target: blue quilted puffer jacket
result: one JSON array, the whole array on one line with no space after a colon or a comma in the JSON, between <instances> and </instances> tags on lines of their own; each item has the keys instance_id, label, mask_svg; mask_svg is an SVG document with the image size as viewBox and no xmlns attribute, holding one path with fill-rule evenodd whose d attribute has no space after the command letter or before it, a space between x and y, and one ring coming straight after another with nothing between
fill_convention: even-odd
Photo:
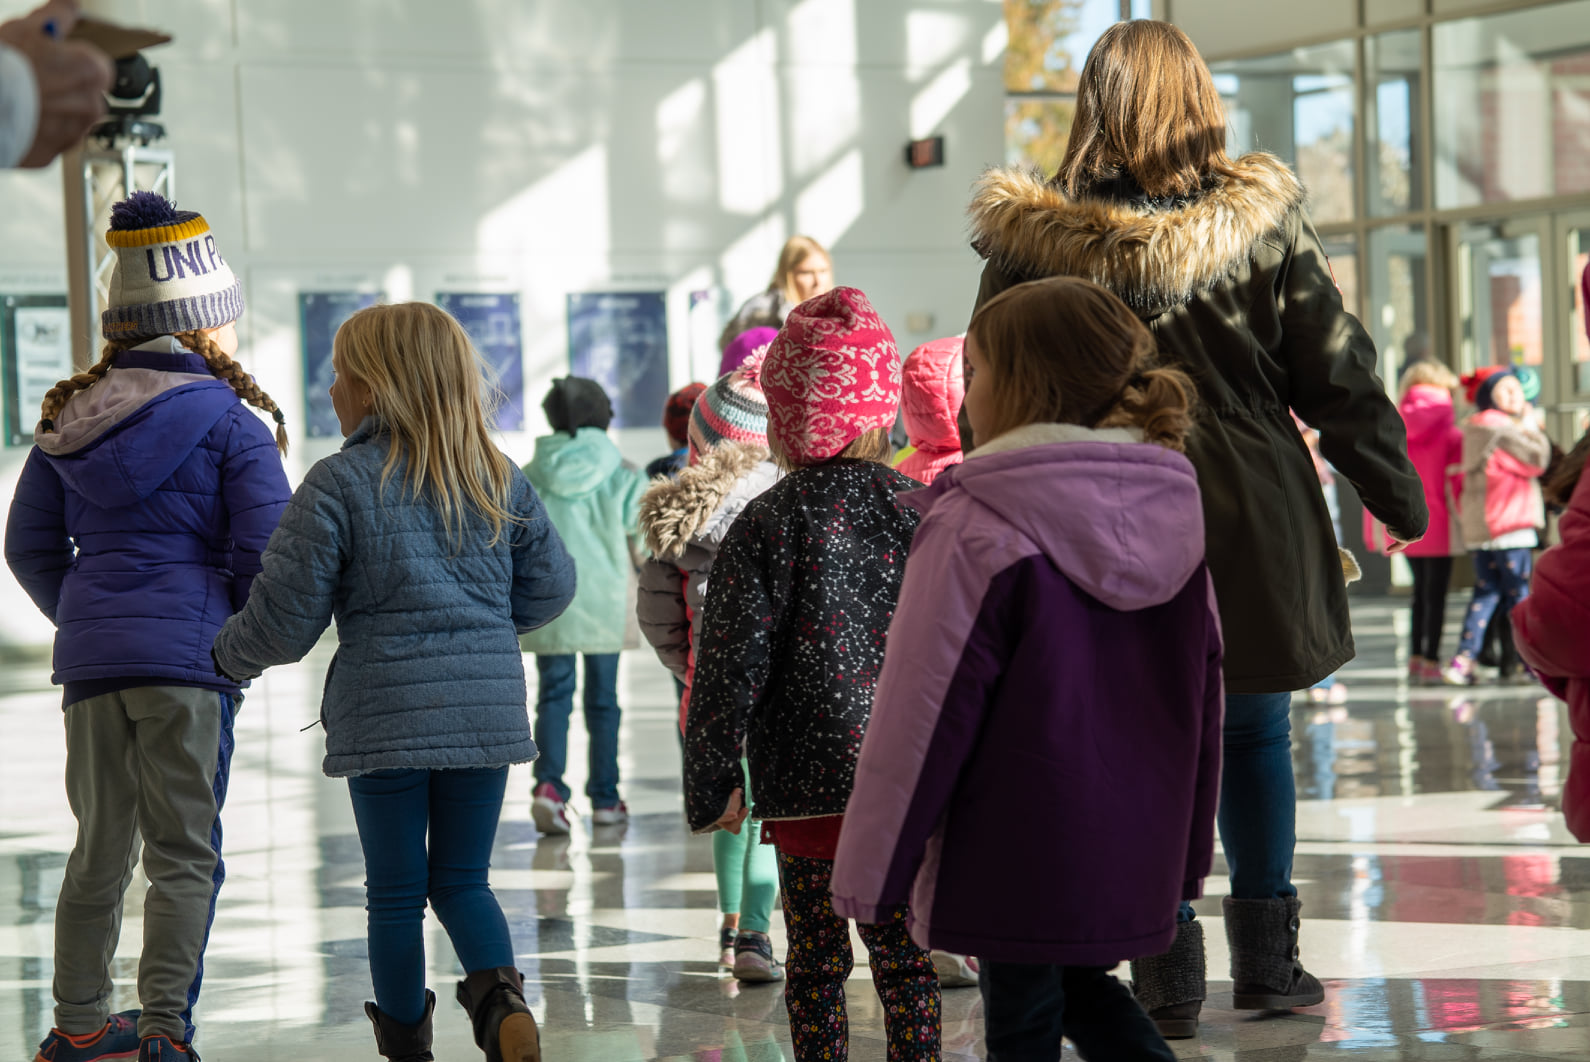
<instances>
[{"instance_id":1,"label":"blue quilted puffer jacket","mask_svg":"<svg viewBox=\"0 0 1590 1062\"><path fill-rule=\"evenodd\" d=\"M242 605L290 492L272 434L256 414L246 409L228 384L212 376L202 359L168 336L119 354L104 379L70 397L52 433L39 432L20 477L4 534L6 562L31 599L56 625L54 682L66 685L66 702L150 681L236 692L237 685L215 674L209 648L222 624Z\"/></svg>"},{"instance_id":2,"label":"blue quilted puffer jacket","mask_svg":"<svg viewBox=\"0 0 1590 1062\"><path fill-rule=\"evenodd\" d=\"M339 645L326 678L320 717L326 729L325 773L339 777L395 768L479 768L526 762L536 756L527 714L525 674L516 634L547 624L566 608L576 588L574 565L529 481L515 472L510 507L517 519L493 546L484 520L471 512L461 541L451 541L440 511L426 497L414 498L405 488L402 461L382 489L382 475L391 437L369 416L335 454L314 465L294 495L270 543L246 607L226 625L215 642L215 661L226 674L249 679L271 666L301 659L335 618Z\"/></svg>"}]
</instances>

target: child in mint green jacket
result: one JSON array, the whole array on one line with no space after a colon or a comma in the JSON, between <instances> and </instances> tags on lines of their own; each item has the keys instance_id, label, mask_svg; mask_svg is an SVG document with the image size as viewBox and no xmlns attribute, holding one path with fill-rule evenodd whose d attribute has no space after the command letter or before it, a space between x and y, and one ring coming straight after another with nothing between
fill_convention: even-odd
<instances>
[{"instance_id":1,"label":"child in mint green jacket","mask_svg":"<svg viewBox=\"0 0 1590 1062\"><path fill-rule=\"evenodd\" d=\"M522 649L537 654L539 686L533 735L541 754L534 764L533 820L543 834L567 834L570 830L567 805L571 792L563 779L567 758L567 736L576 682L576 654L585 654L583 707L589 740L589 773L586 788L595 825L612 825L627 822L627 808L619 796L618 737L621 713L617 698L618 652L639 642L633 632L635 565L631 545L639 536L639 501L647 482L642 471L625 461L607 431L613 415L611 400L596 381L572 376L555 380L542 405L554 433L537 439L534 457L524 470L575 561L577 585L573 603L557 620L521 638Z\"/></svg>"}]
</instances>

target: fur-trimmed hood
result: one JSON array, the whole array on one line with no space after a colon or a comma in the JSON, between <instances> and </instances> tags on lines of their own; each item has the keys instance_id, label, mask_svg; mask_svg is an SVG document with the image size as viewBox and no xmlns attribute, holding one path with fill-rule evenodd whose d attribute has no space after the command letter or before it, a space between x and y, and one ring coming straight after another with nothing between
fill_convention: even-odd
<instances>
[{"instance_id":1,"label":"fur-trimmed hood","mask_svg":"<svg viewBox=\"0 0 1590 1062\"><path fill-rule=\"evenodd\" d=\"M767 448L725 441L703 455L698 464L683 468L676 479L655 481L640 501L640 523L649 550L660 559L678 559L693 541L719 542L746 503L782 477Z\"/></svg>"},{"instance_id":2,"label":"fur-trimmed hood","mask_svg":"<svg viewBox=\"0 0 1590 1062\"><path fill-rule=\"evenodd\" d=\"M1290 169L1272 154L1254 153L1235 160L1233 175L1194 198L1163 203L1143 199L1071 198L1037 173L1017 168L991 168L977 182L969 212L974 249L1012 279L1031 280L1057 275L1077 276L1093 281L1117 294L1140 314L1151 316L1181 304L1244 267L1256 242L1281 227L1304 204L1305 190Z\"/></svg>"}]
</instances>

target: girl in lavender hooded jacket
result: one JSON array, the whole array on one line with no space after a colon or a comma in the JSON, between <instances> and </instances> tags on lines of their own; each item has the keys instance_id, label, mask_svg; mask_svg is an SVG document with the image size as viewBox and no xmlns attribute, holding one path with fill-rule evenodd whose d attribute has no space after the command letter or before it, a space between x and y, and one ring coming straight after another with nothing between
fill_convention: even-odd
<instances>
[{"instance_id":1,"label":"girl in lavender hooded jacket","mask_svg":"<svg viewBox=\"0 0 1590 1062\"><path fill-rule=\"evenodd\" d=\"M214 673L210 645L224 622L245 602L290 492L278 452L287 449L283 413L234 359L243 293L202 217L146 191L113 206L106 241L116 256L100 361L48 391L5 529L6 562L37 606L57 627L54 681L63 686L67 794L79 826L56 908L54 983L55 1024L38 1057L70 1062L116 1057L187 1058L216 896L224 877L219 814L226 795L240 683ZM122 902L141 838L150 885L143 905L145 937L138 977L139 1011L108 1013ZM244 401L274 417L276 434L244 406Z\"/></svg>"},{"instance_id":2,"label":"girl in lavender hooded jacket","mask_svg":"<svg viewBox=\"0 0 1590 1062\"><path fill-rule=\"evenodd\" d=\"M1155 367L1155 340L1122 301L1089 281L1059 277L1019 285L990 300L973 319L966 344L967 408L978 449L905 502L925 514L913 545L831 878L834 911L867 923L909 900L912 938L921 946L980 956L989 1059L1058 1058L1064 1035L1089 1059L1173 1059L1153 1020L1108 971L1121 960L1162 953L1175 937L1177 902L1198 897L1211 864L1222 724L1221 638L1204 551L1198 480L1182 450L1193 384L1179 371Z\"/></svg>"}]
</instances>

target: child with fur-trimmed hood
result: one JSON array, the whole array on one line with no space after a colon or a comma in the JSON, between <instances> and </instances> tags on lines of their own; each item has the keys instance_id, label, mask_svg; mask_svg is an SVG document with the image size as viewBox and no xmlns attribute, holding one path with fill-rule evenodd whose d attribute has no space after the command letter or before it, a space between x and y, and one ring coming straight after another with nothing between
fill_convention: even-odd
<instances>
[{"instance_id":1,"label":"child with fur-trimmed hood","mask_svg":"<svg viewBox=\"0 0 1590 1062\"><path fill-rule=\"evenodd\" d=\"M651 557L642 564L637 609L642 634L683 687L680 703L681 735L688 711L709 575L727 533L746 505L782 478L767 447L767 405L759 383L767 343L697 398L688 426L690 462L674 479L654 482L641 501L640 522ZM768 935L778 884L773 848L760 844L760 823L752 821L738 833L719 831L713 835L713 855L721 920L718 963L744 982L781 980L783 967L773 958Z\"/></svg>"}]
</instances>

